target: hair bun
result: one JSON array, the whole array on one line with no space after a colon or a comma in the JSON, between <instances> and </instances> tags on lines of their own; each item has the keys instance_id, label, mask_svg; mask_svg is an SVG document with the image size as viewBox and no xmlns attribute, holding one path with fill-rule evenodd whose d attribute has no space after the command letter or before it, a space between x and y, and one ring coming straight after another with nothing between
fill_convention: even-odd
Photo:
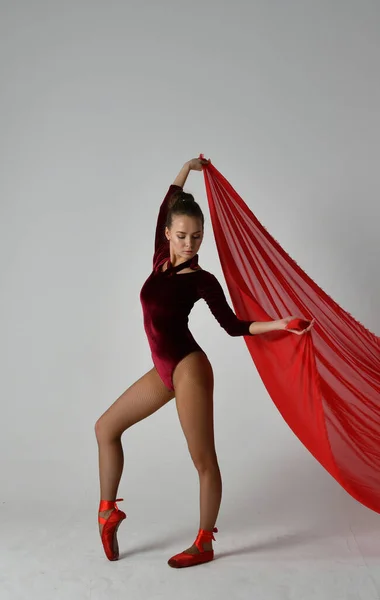
<instances>
[{"instance_id":1,"label":"hair bun","mask_svg":"<svg viewBox=\"0 0 380 600\"><path fill-rule=\"evenodd\" d=\"M193 195L182 191L179 199L183 202L190 203L194 203L195 201Z\"/></svg>"},{"instance_id":2,"label":"hair bun","mask_svg":"<svg viewBox=\"0 0 380 600\"><path fill-rule=\"evenodd\" d=\"M181 190L176 190L169 200L166 221L166 227L171 228L173 215L185 215L198 218L202 221L202 229L204 225L204 217L200 207L191 193L184 192L181 188Z\"/></svg>"}]
</instances>

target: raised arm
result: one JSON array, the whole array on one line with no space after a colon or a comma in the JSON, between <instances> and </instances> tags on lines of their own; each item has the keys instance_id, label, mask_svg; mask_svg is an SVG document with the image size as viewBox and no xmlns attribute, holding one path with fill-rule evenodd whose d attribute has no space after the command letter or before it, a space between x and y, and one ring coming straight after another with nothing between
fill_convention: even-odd
<instances>
[{"instance_id":1,"label":"raised arm","mask_svg":"<svg viewBox=\"0 0 380 600\"><path fill-rule=\"evenodd\" d=\"M202 171L204 165L208 165L210 161L206 159L194 158L184 164L173 183L173 184L178 186L183 187L187 179L190 170Z\"/></svg>"},{"instance_id":2,"label":"raised arm","mask_svg":"<svg viewBox=\"0 0 380 600\"><path fill-rule=\"evenodd\" d=\"M165 235L165 225L168 212L171 202L171 200L175 193L182 190L182 187L172 184L169 189L160 207L156 225L154 250L156 254L164 244L168 244L168 241Z\"/></svg>"},{"instance_id":3,"label":"raised arm","mask_svg":"<svg viewBox=\"0 0 380 600\"><path fill-rule=\"evenodd\" d=\"M165 235L165 225L168 212L171 205L171 200L176 192L181 191L191 170L197 170L201 171L204 164L208 164L209 161L196 158L185 163L179 172L173 183L170 187L160 207L156 227L154 253L155 251L154 262L156 262L157 254L164 245L169 243Z\"/></svg>"},{"instance_id":4,"label":"raised arm","mask_svg":"<svg viewBox=\"0 0 380 600\"><path fill-rule=\"evenodd\" d=\"M192 161L187 161L189 162L185 163L175 179L173 183L173 185L179 186L179 187L183 188L188 176L191 169L190 165Z\"/></svg>"}]
</instances>

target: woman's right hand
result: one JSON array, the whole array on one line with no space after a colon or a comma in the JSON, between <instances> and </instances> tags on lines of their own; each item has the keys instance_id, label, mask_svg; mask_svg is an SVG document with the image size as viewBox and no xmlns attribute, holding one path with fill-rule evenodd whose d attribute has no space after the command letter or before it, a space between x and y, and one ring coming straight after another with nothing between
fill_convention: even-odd
<instances>
[{"instance_id":1,"label":"woman's right hand","mask_svg":"<svg viewBox=\"0 0 380 600\"><path fill-rule=\"evenodd\" d=\"M203 167L203 165L207 165L210 161L205 159L195 158L194 158L189 161L188 162L187 164L190 170L193 170L202 171Z\"/></svg>"}]
</instances>

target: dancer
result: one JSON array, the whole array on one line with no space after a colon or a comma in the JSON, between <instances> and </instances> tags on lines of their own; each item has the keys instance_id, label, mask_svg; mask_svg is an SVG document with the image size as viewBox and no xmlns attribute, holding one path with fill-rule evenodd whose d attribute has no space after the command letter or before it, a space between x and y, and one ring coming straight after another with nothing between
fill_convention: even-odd
<instances>
[{"instance_id":1,"label":"dancer","mask_svg":"<svg viewBox=\"0 0 380 600\"><path fill-rule=\"evenodd\" d=\"M294 316L267 322L255 322L238 319L228 304L222 288L215 276L198 265L198 253L204 235L204 215L192 195L184 192L183 187L191 170L201 171L209 161L195 158L185 164L169 189L160 207L156 229L153 271L142 287L140 297L142 305L145 331L150 345L154 367L129 387L97 421L95 428L99 451L100 488L99 529L105 553L109 560L117 560L119 556L117 529L126 516L116 505L122 500L116 498L124 461L121 437L125 430L152 414L175 397L179 418L188 446L191 457L198 472L200 488L200 518L198 534L192 546L171 558L167 563L172 567L187 567L210 561L214 558L212 542L222 495L222 482L214 442L213 409L213 370L206 354L194 339L188 328L188 316L195 302L203 298L222 327L232 336L254 336L277 330L286 330L301 336L311 329L313 322L294 321Z\"/></svg>"}]
</instances>

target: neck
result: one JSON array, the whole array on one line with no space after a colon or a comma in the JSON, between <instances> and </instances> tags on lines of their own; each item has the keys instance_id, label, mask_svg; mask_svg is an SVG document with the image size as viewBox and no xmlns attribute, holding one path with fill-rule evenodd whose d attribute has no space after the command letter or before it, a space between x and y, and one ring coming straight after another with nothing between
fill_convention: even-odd
<instances>
[{"instance_id":1,"label":"neck","mask_svg":"<svg viewBox=\"0 0 380 600\"><path fill-rule=\"evenodd\" d=\"M185 259L181 258L183 257L177 258L174 254L170 253L170 262L173 267L175 267L188 261L192 259L195 255L192 256L188 258L183 258Z\"/></svg>"}]
</instances>

